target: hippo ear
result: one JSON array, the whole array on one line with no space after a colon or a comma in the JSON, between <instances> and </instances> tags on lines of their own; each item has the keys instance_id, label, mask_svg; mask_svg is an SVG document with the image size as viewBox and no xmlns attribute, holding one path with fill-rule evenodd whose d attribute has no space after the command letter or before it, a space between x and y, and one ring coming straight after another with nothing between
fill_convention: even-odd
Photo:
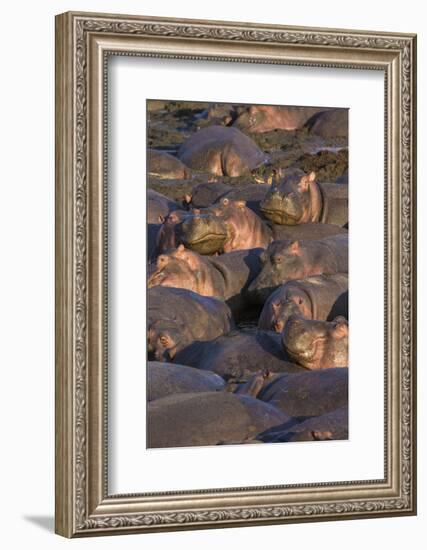
<instances>
[{"instance_id":1,"label":"hippo ear","mask_svg":"<svg viewBox=\"0 0 427 550\"><path fill-rule=\"evenodd\" d=\"M253 105L249 107L248 111L250 115L256 114L256 113L258 109L258 107Z\"/></svg>"},{"instance_id":2,"label":"hippo ear","mask_svg":"<svg viewBox=\"0 0 427 550\"><path fill-rule=\"evenodd\" d=\"M289 245L288 249L290 253L294 255L298 255L300 252L300 246L299 241L294 241Z\"/></svg>"},{"instance_id":3,"label":"hippo ear","mask_svg":"<svg viewBox=\"0 0 427 550\"><path fill-rule=\"evenodd\" d=\"M177 248L175 253L177 257L182 257L185 251L185 248L183 244L180 244Z\"/></svg>"},{"instance_id":4,"label":"hippo ear","mask_svg":"<svg viewBox=\"0 0 427 550\"><path fill-rule=\"evenodd\" d=\"M314 182L316 178L316 174L313 170L307 177L308 177L309 182Z\"/></svg>"},{"instance_id":5,"label":"hippo ear","mask_svg":"<svg viewBox=\"0 0 427 550\"><path fill-rule=\"evenodd\" d=\"M348 324L345 318L340 316L340 317L335 318L333 322L333 328L332 333L333 337L339 339L344 337L348 335Z\"/></svg>"},{"instance_id":6,"label":"hippo ear","mask_svg":"<svg viewBox=\"0 0 427 550\"><path fill-rule=\"evenodd\" d=\"M165 219L165 217L161 215L159 215L158 218L158 223L164 223Z\"/></svg>"},{"instance_id":7,"label":"hippo ear","mask_svg":"<svg viewBox=\"0 0 427 550\"><path fill-rule=\"evenodd\" d=\"M221 199L221 203L223 206L227 206L229 203L229 199L225 197L226 198Z\"/></svg>"},{"instance_id":8,"label":"hippo ear","mask_svg":"<svg viewBox=\"0 0 427 550\"><path fill-rule=\"evenodd\" d=\"M192 200L192 195L187 193L187 194L184 195L183 201L187 204L191 204Z\"/></svg>"}]
</instances>

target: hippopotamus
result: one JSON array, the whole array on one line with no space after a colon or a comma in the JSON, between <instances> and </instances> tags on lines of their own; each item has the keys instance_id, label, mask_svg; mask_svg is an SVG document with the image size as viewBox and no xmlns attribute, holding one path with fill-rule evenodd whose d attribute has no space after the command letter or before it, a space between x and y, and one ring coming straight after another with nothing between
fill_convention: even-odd
<instances>
[{"instance_id":1,"label":"hippopotamus","mask_svg":"<svg viewBox=\"0 0 427 550\"><path fill-rule=\"evenodd\" d=\"M249 175L260 166L268 162L268 158L255 143L255 142L236 128L212 125L202 129L195 133L182 144L178 152L179 159L193 170L213 174L217 176L229 176L233 177Z\"/></svg>"},{"instance_id":2,"label":"hippopotamus","mask_svg":"<svg viewBox=\"0 0 427 550\"><path fill-rule=\"evenodd\" d=\"M348 367L348 322L344 317L338 316L332 321L322 321L306 319L299 315L293 314L288 319L282 333L282 341L284 350L293 361L309 370L316 370Z\"/></svg>"},{"instance_id":3,"label":"hippopotamus","mask_svg":"<svg viewBox=\"0 0 427 550\"><path fill-rule=\"evenodd\" d=\"M316 113L306 122L305 127L313 133L325 139L329 138L348 137L348 109L344 108L340 108L338 109L331 109Z\"/></svg>"},{"instance_id":4,"label":"hippopotamus","mask_svg":"<svg viewBox=\"0 0 427 550\"><path fill-rule=\"evenodd\" d=\"M260 133L269 132L275 130L294 130L302 128L307 121L315 114L324 111L324 108L312 107L283 106L261 105L252 105L248 107L238 116L233 125L238 128L249 133Z\"/></svg>"},{"instance_id":5,"label":"hippopotamus","mask_svg":"<svg viewBox=\"0 0 427 550\"><path fill-rule=\"evenodd\" d=\"M210 371L205 371L182 365L161 362L149 361L147 365L147 401L152 401L172 394L217 391L223 390L225 386L225 382L221 377Z\"/></svg>"},{"instance_id":6,"label":"hippopotamus","mask_svg":"<svg viewBox=\"0 0 427 550\"><path fill-rule=\"evenodd\" d=\"M322 415L343 407L347 407L348 401L348 368L337 368L323 371L305 371L293 374L284 373L273 376L264 386L257 395L257 399L267 402L289 415L296 418Z\"/></svg>"},{"instance_id":7,"label":"hippopotamus","mask_svg":"<svg viewBox=\"0 0 427 550\"><path fill-rule=\"evenodd\" d=\"M182 211L175 211L165 219L164 226L159 232L158 241L158 253L164 252L179 244L183 244L187 248L206 255L218 253L225 253L238 250L246 250L259 247L266 248L272 239L272 232L265 222L250 209L246 207L245 201L232 201L225 197L211 207L204 209L194 209L188 212Z\"/></svg>"},{"instance_id":8,"label":"hippopotamus","mask_svg":"<svg viewBox=\"0 0 427 550\"><path fill-rule=\"evenodd\" d=\"M233 187L223 182L204 182L194 186L190 193L187 193L184 197L184 201L189 207L196 208L206 208L219 201L223 197L232 191ZM258 187L257 183L252 185Z\"/></svg>"},{"instance_id":9,"label":"hippopotamus","mask_svg":"<svg viewBox=\"0 0 427 550\"><path fill-rule=\"evenodd\" d=\"M269 296L262 310L258 323L258 329L273 330L277 332L282 332L287 321L292 314L299 314L308 319L323 320L331 320L338 316L348 317L348 274L340 273L328 275L318 275L299 280L292 280L281 286Z\"/></svg>"},{"instance_id":10,"label":"hippopotamus","mask_svg":"<svg viewBox=\"0 0 427 550\"><path fill-rule=\"evenodd\" d=\"M168 288L159 286L148 290L147 297L148 312L147 317L147 334L149 359L154 359L158 361L171 361L177 353L196 341L209 341L234 329L234 323L230 309L224 302L215 298L203 296L185 289L175 288Z\"/></svg>"},{"instance_id":11,"label":"hippopotamus","mask_svg":"<svg viewBox=\"0 0 427 550\"><path fill-rule=\"evenodd\" d=\"M151 189L148 189L147 194L147 224L155 224L162 223L168 214L173 211L181 208L177 203L171 200L165 196Z\"/></svg>"},{"instance_id":12,"label":"hippopotamus","mask_svg":"<svg viewBox=\"0 0 427 550\"><path fill-rule=\"evenodd\" d=\"M190 206L194 208L206 208L226 197L230 200L245 201L247 207L254 211L257 215L261 215L260 204L271 187L269 183L247 183L237 186L232 186L219 182L214 183L202 183L195 186L184 198L185 202Z\"/></svg>"},{"instance_id":13,"label":"hippopotamus","mask_svg":"<svg viewBox=\"0 0 427 550\"><path fill-rule=\"evenodd\" d=\"M343 226L348 222L348 186L343 184L323 183L316 182L316 175L314 171L307 175L299 169L292 169L284 173L284 175L273 181L271 188L260 205L261 211L266 218L277 224L284 225L293 225L314 222L328 223Z\"/></svg>"},{"instance_id":14,"label":"hippopotamus","mask_svg":"<svg viewBox=\"0 0 427 550\"><path fill-rule=\"evenodd\" d=\"M184 221L182 226L183 242L187 247L202 253L223 252L229 252L237 250L245 250L259 247L266 248L271 240L271 232L266 224L250 209L246 205L245 201L234 201L226 197L208 209L200 210L193 210L194 216ZM223 237L223 241L218 240L218 247L213 249L211 245L218 235ZM209 252L205 252L206 242L210 243ZM223 231L219 229L219 224L223 225Z\"/></svg>"},{"instance_id":15,"label":"hippopotamus","mask_svg":"<svg viewBox=\"0 0 427 550\"><path fill-rule=\"evenodd\" d=\"M319 416L311 417L301 422L296 421L296 419L283 425L271 428L256 437L264 443L271 443L303 441L348 440L348 407L344 406Z\"/></svg>"},{"instance_id":16,"label":"hippopotamus","mask_svg":"<svg viewBox=\"0 0 427 550\"><path fill-rule=\"evenodd\" d=\"M244 293L248 286L260 271L259 257L262 251L260 248L229 253L216 257L203 256L193 251L186 249L183 245L179 245L177 249L161 255L157 258L157 267L150 275L148 281L149 288L158 286L180 288L184 288L205 296L212 296L227 301L233 312L238 313L245 305Z\"/></svg>"},{"instance_id":17,"label":"hippopotamus","mask_svg":"<svg viewBox=\"0 0 427 550\"><path fill-rule=\"evenodd\" d=\"M181 161L176 157L166 152L153 149L148 149L147 154L147 170L149 175L165 179L186 179L191 178L191 170Z\"/></svg>"},{"instance_id":18,"label":"hippopotamus","mask_svg":"<svg viewBox=\"0 0 427 550\"><path fill-rule=\"evenodd\" d=\"M148 403L147 412L147 448L154 448L216 445L232 441L238 443L244 443L272 427L286 423L288 419L287 415L269 404L247 396L241 396L225 392L199 392L195 393L182 393L161 398Z\"/></svg>"},{"instance_id":19,"label":"hippopotamus","mask_svg":"<svg viewBox=\"0 0 427 550\"><path fill-rule=\"evenodd\" d=\"M156 253L160 254L169 250L174 249L180 244L181 227L184 220L191 216L191 212L184 210L176 210L167 215L157 233L156 242Z\"/></svg>"},{"instance_id":20,"label":"hippopotamus","mask_svg":"<svg viewBox=\"0 0 427 550\"><path fill-rule=\"evenodd\" d=\"M175 360L181 364L212 371L226 380L233 380L239 382L246 382L254 373L258 373L262 368L267 367L270 373L285 372L302 372L303 368L290 361L281 344L281 335L268 331L260 331L252 329L243 329L238 331L234 331L209 342L196 342L177 354Z\"/></svg>"},{"instance_id":21,"label":"hippopotamus","mask_svg":"<svg viewBox=\"0 0 427 550\"><path fill-rule=\"evenodd\" d=\"M309 241L310 240L292 241L286 240L273 242L260 256L262 267L261 272L250 285L248 289L248 296L253 303L263 304L274 290L281 285L291 280L305 278L313 275L343 273L348 273L348 234L340 234L321 239Z\"/></svg>"}]
</instances>

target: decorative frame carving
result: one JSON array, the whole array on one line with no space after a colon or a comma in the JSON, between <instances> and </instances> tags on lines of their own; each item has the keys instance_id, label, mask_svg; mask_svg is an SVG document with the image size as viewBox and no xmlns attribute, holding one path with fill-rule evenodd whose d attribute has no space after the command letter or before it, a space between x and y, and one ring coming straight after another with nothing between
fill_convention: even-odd
<instances>
[{"instance_id":1,"label":"decorative frame carving","mask_svg":"<svg viewBox=\"0 0 427 550\"><path fill-rule=\"evenodd\" d=\"M170 19L68 12L56 17L56 424L56 532L66 537L169 530L416 514L416 482L415 365L416 335L415 328L416 290L415 179L416 35ZM255 487L133 495L108 495L106 480L106 387L105 296L104 271L106 260L105 242L106 60L109 55L130 55L256 63L278 63L326 67L367 68L385 72L386 253L386 367L385 479L359 482L310 484L276 487Z\"/></svg>"}]
</instances>

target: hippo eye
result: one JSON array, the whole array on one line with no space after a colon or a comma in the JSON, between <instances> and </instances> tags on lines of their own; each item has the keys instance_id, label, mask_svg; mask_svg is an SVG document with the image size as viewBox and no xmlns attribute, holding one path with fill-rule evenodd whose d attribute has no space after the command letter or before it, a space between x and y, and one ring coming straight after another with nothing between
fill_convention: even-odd
<instances>
[{"instance_id":1,"label":"hippo eye","mask_svg":"<svg viewBox=\"0 0 427 550\"><path fill-rule=\"evenodd\" d=\"M303 302L304 301L300 298L298 302L298 303L300 306Z\"/></svg>"},{"instance_id":2,"label":"hippo eye","mask_svg":"<svg viewBox=\"0 0 427 550\"><path fill-rule=\"evenodd\" d=\"M272 259L273 263L276 264L280 264L282 261L282 257L278 256L274 256Z\"/></svg>"}]
</instances>

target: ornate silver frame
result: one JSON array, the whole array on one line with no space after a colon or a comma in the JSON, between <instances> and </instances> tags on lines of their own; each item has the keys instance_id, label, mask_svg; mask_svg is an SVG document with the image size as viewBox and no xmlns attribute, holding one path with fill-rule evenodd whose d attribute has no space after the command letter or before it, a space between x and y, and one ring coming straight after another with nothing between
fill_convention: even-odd
<instances>
[{"instance_id":1,"label":"ornate silver frame","mask_svg":"<svg viewBox=\"0 0 427 550\"><path fill-rule=\"evenodd\" d=\"M81 13L66 13L56 17L56 514L56 532L66 537L310 521L416 514L416 336L415 187L416 35L203 21ZM106 388L105 250L106 60L108 55L129 55L256 63L281 63L308 66L362 68L385 71L386 252L386 381L385 479L356 482L177 492L137 495L108 495L106 479Z\"/></svg>"}]
</instances>

